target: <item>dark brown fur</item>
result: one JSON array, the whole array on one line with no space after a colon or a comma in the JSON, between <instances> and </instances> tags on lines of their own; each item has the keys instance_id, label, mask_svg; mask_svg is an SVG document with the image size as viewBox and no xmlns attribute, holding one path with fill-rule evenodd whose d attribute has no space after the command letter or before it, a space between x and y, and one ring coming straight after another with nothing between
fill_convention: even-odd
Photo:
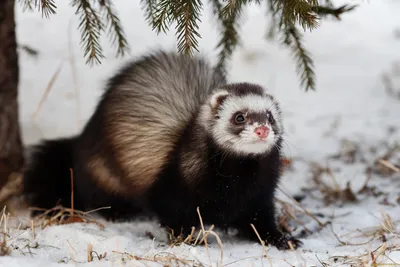
<instances>
[{"instance_id":1,"label":"dark brown fur","mask_svg":"<svg viewBox=\"0 0 400 267\"><path fill-rule=\"evenodd\" d=\"M267 242L281 249L289 249L288 240L298 247L301 242L292 237L283 235L278 229L275 219L274 194L280 175L280 150L282 139L281 125L276 125L276 140L271 150L266 153L248 156L230 151L218 144L212 134L214 115L218 117L218 108L231 97L220 98L213 104L208 102L215 91L222 87L232 95L264 94L260 86L246 83L226 85L225 78L201 59L192 59L174 54L159 52L142 58L128 65L109 81L108 87L92 116L81 133L75 137L43 142L32 155L32 161L24 176L24 188L29 204L43 208L52 208L59 200L63 206L70 206L69 194L71 190L69 180L69 168L73 168L75 181L75 209L89 210L111 205L111 210L102 211L103 216L113 219L136 218L141 215L155 215L162 225L170 227L177 233L188 234L192 226L199 226L196 208L199 207L205 224L213 223L222 228L235 227L239 230L239 235L255 242L259 242L250 225L254 224L260 234ZM281 116L277 102L273 102L276 116ZM260 120L259 115L252 114L252 120Z\"/></svg>"}]
</instances>

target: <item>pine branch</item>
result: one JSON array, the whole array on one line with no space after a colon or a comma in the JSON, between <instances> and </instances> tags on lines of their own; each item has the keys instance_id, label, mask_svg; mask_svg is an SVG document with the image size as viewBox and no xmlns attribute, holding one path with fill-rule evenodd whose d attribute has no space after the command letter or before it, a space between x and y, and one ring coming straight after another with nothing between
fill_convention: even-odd
<instances>
[{"instance_id":1,"label":"pine branch","mask_svg":"<svg viewBox=\"0 0 400 267\"><path fill-rule=\"evenodd\" d=\"M238 23L242 10L242 8L245 3L244 1L230 0L223 8L219 0L212 0L213 12L217 19L220 23L221 37L217 45L220 50L218 58L218 63L216 67L221 71L224 72L226 71L226 62L231 56L236 46L240 44L240 38L238 30Z\"/></svg>"},{"instance_id":2,"label":"pine branch","mask_svg":"<svg viewBox=\"0 0 400 267\"><path fill-rule=\"evenodd\" d=\"M275 6L275 9L281 11L281 15L286 24L294 24L292 25L298 24L302 26L304 30L308 29L312 30L318 27L318 19L313 9L319 5L317 0L271 0Z\"/></svg>"},{"instance_id":3,"label":"pine branch","mask_svg":"<svg viewBox=\"0 0 400 267\"><path fill-rule=\"evenodd\" d=\"M286 26L284 33L284 43L293 51L294 57L297 62L297 72L300 76L301 82L301 86L305 87L306 91L310 89L315 90L315 76L313 62L308 51L303 47L302 40L302 35L294 25L289 25Z\"/></svg>"},{"instance_id":4,"label":"pine branch","mask_svg":"<svg viewBox=\"0 0 400 267\"><path fill-rule=\"evenodd\" d=\"M162 30L165 34L169 29L169 27L172 22L174 18L173 11L173 4L171 0L160 0L156 5L155 3L154 8L149 6L150 2L156 0L145 0L147 5L146 9L149 17L151 11L152 13L152 22L151 20L152 28L154 31L155 29L158 35Z\"/></svg>"},{"instance_id":5,"label":"pine branch","mask_svg":"<svg viewBox=\"0 0 400 267\"><path fill-rule=\"evenodd\" d=\"M177 23L176 29L176 33L178 37L178 43L177 47L179 52L183 52L188 55L192 57L194 50L198 51L198 41L195 37L202 38L198 31L199 27L197 22L201 22L200 18L202 6L201 0L187 0L185 1L180 1L180 5L175 5L174 18Z\"/></svg>"},{"instance_id":6,"label":"pine branch","mask_svg":"<svg viewBox=\"0 0 400 267\"><path fill-rule=\"evenodd\" d=\"M145 18L150 25L155 25L155 19L156 21L155 15L155 11L156 13L158 3L157 0L140 0L140 2L145 14ZM154 28L153 29L154 31Z\"/></svg>"},{"instance_id":7,"label":"pine branch","mask_svg":"<svg viewBox=\"0 0 400 267\"><path fill-rule=\"evenodd\" d=\"M323 0L323 5L327 7L333 8L334 6L333 2L331 1L333 0Z\"/></svg>"},{"instance_id":8,"label":"pine branch","mask_svg":"<svg viewBox=\"0 0 400 267\"><path fill-rule=\"evenodd\" d=\"M106 20L108 22L109 34L112 45L115 45L117 42L117 56L123 56L127 51L128 53L129 49L128 43L126 39L125 34L120 23L120 21L113 8L113 6L110 0L101 0L100 5L104 14L105 14Z\"/></svg>"},{"instance_id":9,"label":"pine branch","mask_svg":"<svg viewBox=\"0 0 400 267\"><path fill-rule=\"evenodd\" d=\"M54 0L40 0L39 10L40 12L40 8L42 12L42 16L44 15L47 19L52 14L56 14L55 8L56 10L56 4L55 6ZM37 0L35 0L36 3Z\"/></svg>"},{"instance_id":10,"label":"pine branch","mask_svg":"<svg viewBox=\"0 0 400 267\"><path fill-rule=\"evenodd\" d=\"M42 12L42 16L49 18L51 14L56 14L56 6L54 0L19 0L20 4L22 4L23 8L23 11L27 10L27 9L31 11L35 8L37 8L39 12Z\"/></svg>"},{"instance_id":11,"label":"pine branch","mask_svg":"<svg viewBox=\"0 0 400 267\"><path fill-rule=\"evenodd\" d=\"M22 11L25 12L26 10L33 11L34 7L32 1L33 0L18 0L18 2L22 7Z\"/></svg>"},{"instance_id":12,"label":"pine branch","mask_svg":"<svg viewBox=\"0 0 400 267\"><path fill-rule=\"evenodd\" d=\"M332 5L333 6L329 5L325 6L319 6L312 9L320 16L325 16L329 15L333 16L338 20L342 19L339 17L344 13L354 10L357 6L358 5L347 6L349 5L344 5L340 7L336 8Z\"/></svg>"},{"instance_id":13,"label":"pine branch","mask_svg":"<svg viewBox=\"0 0 400 267\"><path fill-rule=\"evenodd\" d=\"M93 62L100 63L100 59L104 57L102 48L99 42L100 32L102 31L103 27L102 23L98 15L97 11L93 8L88 0L73 0L71 5L76 7L76 14L80 14L80 23L78 27L81 32L81 42L84 46L84 56L87 57L86 63L93 64Z\"/></svg>"},{"instance_id":14,"label":"pine branch","mask_svg":"<svg viewBox=\"0 0 400 267\"><path fill-rule=\"evenodd\" d=\"M277 32L281 34L283 38L283 42L292 52L296 61L296 65L297 73L300 77L301 85L306 91L310 89L315 91L315 77L313 61L309 53L302 44L302 35L296 27L296 24L300 24L305 31L308 27L311 30L318 25L316 18L316 14L314 11L316 1L312 0L271 0L268 10L271 15L272 22L268 34L267 38L273 38ZM284 8L292 9L293 15L285 15L285 12L290 12ZM306 19L310 14L311 22ZM288 3L292 6L283 6ZM298 6L293 8L293 5ZM302 4L304 6L299 8Z\"/></svg>"},{"instance_id":15,"label":"pine branch","mask_svg":"<svg viewBox=\"0 0 400 267\"><path fill-rule=\"evenodd\" d=\"M243 7L252 3L254 3L260 5L262 2L262 0L225 0L223 1L227 1L227 3L222 9L220 13L222 14L222 18L224 18L226 19L230 17L236 15L233 13L237 13L237 10L242 10Z\"/></svg>"},{"instance_id":16,"label":"pine branch","mask_svg":"<svg viewBox=\"0 0 400 267\"><path fill-rule=\"evenodd\" d=\"M313 62L308 52L302 44L302 35L296 27L296 25L302 26L303 30L312 30L318 26L319 17L330 15L340 19L341 14L353 10L356 6L344 5L336 9L331 0L267 0L268 10L271 15L271 22L268 37L272 38L276 33L282 33L284 44L288 46L292 51L297 64L297 72L300 76L302 85L306 90L315 88L315 76L313 68ZM199 32L200 17L202 10L202 0L140 0L148 22L157 33L168 31L171 24L176 23L177 46L179 51L189 55L193 54L194 50L198 51L198 38L202 38ZM81 41L86 59L86 63L100 63L100 59L105 57L99 40L101 34L104 30L103 23L99 16L99 12L103 14L112 45L117 45L117 56L123 56L129 49L127 41L119 19L112 4L112 0L72 0L72 6L76 8L76 12L79 16L80 22L78 28L81 33ZM252 3L261 4L263 0L211 0L215 16L220 25L221 36L216 48L220 49L217 66L221 71L225 71L227 61L231 56L235 48L240 44L239 23L243 8ZM36 8L42 12L42 16L48 17L56 12L55 0L18 0L23 6L23 10ZM94 9L94 4L100 4L100 10ZM227 2L223 6L220 1Z\"/></svg>"},{"instance_id":17,"label":"pine branch","mask_svg":"<svg viewBox=\"0 0 400 267\"><path fill-rule=\"evenodd\" d=\"M267 13L267 14L270 13L270 18L271 16L269 28L265 37L270 40L274 39L277 31L279 29L278 24L278 20L277 15L278 17L279 10L276 9L276 5L274 4L274 0L270 0L269 2L268 0Z\"/></svg>"},{"instance_id":18,"label":"pine branch","mask_svg":"<svg viewBox=\"0 0 400 267\"><path fill-rule=\"evenodd\" d=\"M239 6L239 8L243 5L247 5L246 0L227 0L227 4L223 7L221 11L222 17L226 19L232 16L234 16L234 14L238 8Z\"/></svg>"}]
</instances>

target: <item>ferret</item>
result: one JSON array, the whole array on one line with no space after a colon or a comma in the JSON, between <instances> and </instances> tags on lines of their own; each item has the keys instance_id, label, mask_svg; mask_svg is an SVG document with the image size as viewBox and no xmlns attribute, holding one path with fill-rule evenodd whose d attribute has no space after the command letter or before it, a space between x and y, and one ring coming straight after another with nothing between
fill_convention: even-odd
<instances>
[{"instance_id":1,"label":"ferret","mask_svg":"<svg viewBox=\"0 0 400 267\"><path fill-rule=\"evenodd\" d=\"M225 75L200 56L192 57L169 51L154 51L133 60L120 69L118 73L110 78L94 112L80 133L73 136L44 141L34 146L23 176L23 188L28 205L48 209L58 205L69 207L71 199L71 174L74 180L74 209L87 210L110 206L110 210L104 210L100 213L109 220L127 219L146 214L156 216L163 227L172 229L174 233L189 234L193 227L199 227L198 207L205 224L213 224L222 228L237 228L239 237L259 243L251 223L265 242L281 250L290 248L289 240L295 248L301 246L301 241L280 231L275 219L274 195L280 177L282 136L284 132L282 121L282 113L278 102L264 87L251 83L227 83Z\"/></svg>"}]
</instances>

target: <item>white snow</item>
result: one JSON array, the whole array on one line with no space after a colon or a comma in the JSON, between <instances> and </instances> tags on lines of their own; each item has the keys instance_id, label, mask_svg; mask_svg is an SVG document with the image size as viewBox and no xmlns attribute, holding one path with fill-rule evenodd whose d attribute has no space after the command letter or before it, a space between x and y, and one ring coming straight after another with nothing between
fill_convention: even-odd
<instances>
[{"instance_id":1,"label":"white snow","mask_svg":"<svg viewBox=\"0 0 400 267\"><path fill-rule=\"evenodd\" d=\"M372 266L371 252L384 244L379 236L371 242L365 234L370 227L379 227L383 224L382 210L390 215L395 227L385 234L387 250L378 258L378 262L400 266L400 205L396 200L400 195L400 173L384 176L374 171L368 184L384 194L375 197L357 193L366 180L365 169L386 152L385 141L390 146L400 141L399 131L389 134L389 127L399 128L400 99L387 94L382 79L382 73L393 72L392 63L400 61L400 39L395 37L395 30L400 27L400 4L395 1L360 1L343 0L334 2L360 4L356 11L342 16L342 21L324 20L319 28L310 34L306 32L305 45L312 53L316 68L317 80L317 92L305 92L300 89L294 62L288 50L263 39L266 28L265 10L254 6L248 9L242 25L243 46L237 49L230 63L230 77L232 81L249 81L259 83L267 87L276 95L284 110L286 133L285 154L293 160L293 168L285 171L281 186L288 194L300 194L302 188L313 187L309 162L315 162L331 168L338 184L343 190L348 180L358 199L358 203L336 203L325 206L319 192L305 193L306 197L301 203L308 211L322 214L321 221L331 220L332 224L302 239L304 245L300 250L283 252L267 247L268 258L261 259L262 245L240 241L222 234L224 264L235 262L229 266L269 266L271 260L272 266L349 266L353 256L365 255L365 262ZM20 6L16 6L18 43L37 49L40 53L36 59L20 50L20 114L24 142L31 145L41 139L68 135L78 132L90 115L103 89L104 82L128 57L118 60L105 35L103 45L106 58L100 66L86 66L80 46L80 34L76 29L78 21L68 1L57 1L57 15L42 20L40 12L23 12ZM113 224L104 221L104 230L93 224L73 224L36 229L34 238L31 229L19 230L10 226L17 221L30 222L27 217L9 218L7 245L13 249L10 256L0 257L0 266L122 266L124 262L128 266L161 266L147 261L136 261L131 256L150 257L160 252L169 253L209 265L210 259L215 267L220 261L219 245L212 239L208 254L204 246L191 247L186 245L170 248L162 240L166 235L154 222L126 223ZM173 33L157 36L146 23L138 1L114 0L130 44L133 57L154 48L175 49L175 37ZM214 57L217 34L209 6L202 20L200 46L203 54ZM360 148L354 163L346 163L341 159L331 159L331 155L339 152L342 138L357 143ZM49 82L61 63L61 70L46 100L34 119L32 117ZM93 250L100 254L107 252L105 259L87 262L87 243L92 244ZM318 224L308 216L302 215L302 219L308 229L316 231ZM154 241L144 235L149 230L157 237ZM398 156L387 161L399 166L400 160ZM341 245L331 229L340 239L353 245ZM400 75L394 81L400 93ZM332 185L332 179L324 174L323 180ZM293 203L280 192L279 197ZM375 154L369 150L372 146L378 150ZM385 197L390 205L381 204ZM352 266L363 266L354 261Z\"/></svg>"}]
</instances>

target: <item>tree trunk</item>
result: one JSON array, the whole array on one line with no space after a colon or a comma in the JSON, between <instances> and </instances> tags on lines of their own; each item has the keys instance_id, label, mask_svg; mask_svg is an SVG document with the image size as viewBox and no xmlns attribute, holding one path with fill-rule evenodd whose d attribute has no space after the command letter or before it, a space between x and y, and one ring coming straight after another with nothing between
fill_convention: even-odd
<instances>
[{"instance_id":1,"label":"tree trunk","mask_svg":"<svg viewBox=\"0 0 400 267\"><path fill-rule=\"evenodd\" d=\"M20 171L24 163L19 123L18 100L18 83L19 77L18 58L16 40L14 10L15 0L0 0L0 189L4 186L12 173Z\"/></svg>"}]
</instances>

